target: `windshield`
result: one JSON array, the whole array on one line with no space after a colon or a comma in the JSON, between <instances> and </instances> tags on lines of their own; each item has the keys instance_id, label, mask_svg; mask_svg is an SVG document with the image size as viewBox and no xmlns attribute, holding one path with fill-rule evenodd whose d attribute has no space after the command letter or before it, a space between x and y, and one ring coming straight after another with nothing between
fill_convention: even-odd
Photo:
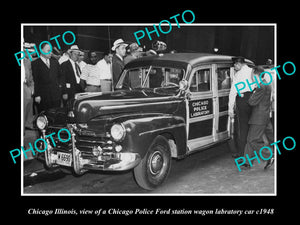
<instances>
[{"instance_id":1,"label":"windshield","mask_svg":"<svg viewBox=\"0 0 300 225\"><path fill-rule=\"evenodd\" d=\"M116 89L129 89L150 88L162 88L175 87L179 87L179 83L182 79L184 75L184 69L152 66L148 66L146 67L132 68L125 71L120 79L119 83L117 84Z\"/></svg>"}]
</instances>

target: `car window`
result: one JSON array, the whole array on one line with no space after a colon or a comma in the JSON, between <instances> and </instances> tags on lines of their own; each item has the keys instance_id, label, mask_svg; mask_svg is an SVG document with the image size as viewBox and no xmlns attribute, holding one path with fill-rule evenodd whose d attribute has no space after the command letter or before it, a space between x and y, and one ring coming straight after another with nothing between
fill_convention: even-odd
<instances>
[{"instance_id":1,"label":"car window","mask_svg":"<svg viewBox=\"0 0 300 225\"><path fill-rule=\"evenodd\" d=\"M218 85L218 90L226 89L230 89L231 85L230 71L230 67L225 67L223 68L217 68L216 73L217 71Z\"/></svg>"},{"instance_id":2,"label":"car window","mask_svg":"<svg viewBox=\"0 0 300 225\"><path fill-rule=\"evenodd\" d=\"M194 72L191 82L190 89L191 92L199 92L210 91L211 89L211 69L207 68L208 69L200 69Z\"/></svg>"},{"instance_id":3,"label":"car window","mask_svg":"<svg viewBox=\"0 0 300 225\"><path fill-rule=\"evenodd\" d=\"M179 83L182 79L184 75L184 69L162 67L146 66L148 67L143 67L130 69L123 75L117 88L126 88L130 87L131 89L140 88L150 88L171 87L175 87L179 86Z\"/></svg>"}]
</instances>

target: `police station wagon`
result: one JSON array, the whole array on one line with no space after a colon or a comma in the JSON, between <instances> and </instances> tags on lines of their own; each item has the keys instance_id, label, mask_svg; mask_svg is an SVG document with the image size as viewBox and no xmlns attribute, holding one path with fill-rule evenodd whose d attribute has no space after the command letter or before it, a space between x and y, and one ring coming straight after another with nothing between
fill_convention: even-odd
<instances>
[{"instance_id":1,"label":"police station wagon","mask_svg":"<svg viewBox=\"0 0 300 225\"><path fill-rule=\"evenodd\" d=\"M230 139L231 135L230 121L228 114L228 98L234 69L231 56L195 53L175 53L143 57L132 61L126 65L113 93L81 93L76 95L74 99L70 100L66 108L55 108L42 113L37 117L37 125L41 132L43 138L49 143L44 153L44 158L47 168L55 167L68 168L72 169L75 174L80 175L89 170L116 171L128 170L132 169L137 184L144 189L152 190L162 184L166 179L171 167L171 158L181 159L193 153ZM63 143L54 137L53 142L47 135L57 131L64 127L71 132L71 140ZM67 132L61 132L60 137L67 136ZM252 61L246 60L249 65Z\"/></svg>"}]
</instances>

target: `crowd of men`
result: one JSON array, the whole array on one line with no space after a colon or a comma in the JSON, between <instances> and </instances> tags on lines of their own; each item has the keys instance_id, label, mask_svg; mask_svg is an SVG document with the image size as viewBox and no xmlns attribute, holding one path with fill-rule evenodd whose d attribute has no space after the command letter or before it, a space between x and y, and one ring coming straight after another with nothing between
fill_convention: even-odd
<instances>
[{"instance_id":1,"label":"crowd of men","mask_svg":"<svg viewBox=\"0 0 300 225\"><path fill-rule=\"evenodd\" d=\"M76 93L87 92L100 92L104 93L114 91L114 87L117 83L125 64L136 58L148 55L156 54L166 49L165 43L158 41L154 42L153 49L146 52L136 43L126 43L121 39L117 39L113 44L111 49L103 53L103 57L100 61L96 51L90 50L87 54L87 60L84 61L85 56L85 52L76 45L73 45L61 55L52 54L46 54L51 51L50 47L46 42L41 45L41 50L45 53L35 60L31 62L27 54L23 62L23 67L22 72L24 84L24 127L31 129L33 128L32 120L35 113L39 113L45 110L56 107L65 106L68 100L74 98ZM33 45L25 42L24 48L30 52L34 51Z\"/></svg>"}]
</instances>

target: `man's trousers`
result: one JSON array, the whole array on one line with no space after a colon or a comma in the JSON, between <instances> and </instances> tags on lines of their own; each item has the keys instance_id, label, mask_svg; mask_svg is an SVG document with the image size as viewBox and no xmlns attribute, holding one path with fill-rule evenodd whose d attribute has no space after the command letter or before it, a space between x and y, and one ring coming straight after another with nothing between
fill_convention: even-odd
<instances>
[{"instance_id":1,"label":"man's trousers","mask_svg":"<svg viewBox=\"0 0 300 225\"><path fill-rule=\"evenodd\" d=\"M255 155L254 152L255 151L257 156L258 155L261 159L261 156L265 159L269 158L271 153L267 148L263 148L261 152L260 149L265 146L266 146L263 140L263 135L265 134L268 140L269 144L274 142L274 136L273 127L271 123L271 121L270 121L266 124L262 125L250 124L249 129L247 140L247 143L245 147L244 158L245 156L245 159L247 154L249 158L251 158ZM272 155L274 152L273 148L269 147L272 149Z\"/></svg>"},{"instance_id":2,"label":"man's trousers","mask_svg":"<svg viewBox=\"0 0 300 225\"><path fill-rule=\"evenodd\" d=\"M247 140L249 125L248 123L251 115L251 109L252 109L248 102L249 99L251 95L251 92L244 92L246 93L242 93L243 97L241 97L237 95L236 100L236 107L237 121L236 121L238 125L237 130L237 140L238 154L242 156L244 153L245 146L247 142Z\"/></svg>"}]
</instances>

